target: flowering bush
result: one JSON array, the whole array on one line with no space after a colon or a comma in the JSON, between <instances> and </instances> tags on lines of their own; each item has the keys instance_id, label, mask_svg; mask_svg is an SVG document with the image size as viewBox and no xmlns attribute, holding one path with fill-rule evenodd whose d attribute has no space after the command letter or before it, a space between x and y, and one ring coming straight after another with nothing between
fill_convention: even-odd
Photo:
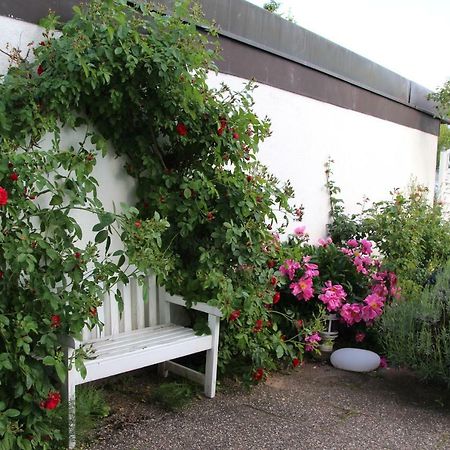
<instances>
[{"instance_id":1,"label":"flowering bush","mask_svg":"<svg viewBox=\"0 0 450 450\"><path fill-rule=\"evenodd\" d=\"M205 80L214 69L213 58L217 56L209 36L199 33L197 25L204 22L194 6L191 10L187 2L177 2L170 16L154 10L149 3L118 0L94 0L81 8L75 6L73 18L62 26L54 16L47 17L42 41L30 53L34 59L23 58L19 51L11 51L11 66L0 85L0 348L0 436L5 450L61 448L61 432L50 423L60 406L59 383L65 379L66 367L60 340L63 334L78 336L83 327L99 324L96 312L105 291L119 281L127 282L126 255L121 251L110 254L111 235L118 226L130 260L142 270L153 268L168 291L184 296L188 302L205 301L219 306L224 313L220 349L220 369L238 368L249 383L263 380L282 361L295 367L301 360L304 343L314 346L318 339L311 328L309 341L287 338L273 319L272 306L277 303L274 262L280 245L270 229L276 225L275 208L290 216L291 185L283 186L255 159L259 144L269 133L269 122L260 120L253 111L252 83L235 93L225 86L211 90ZM97 180L91 175L98 155L108 152L108 140L126 162L125 170L136 179L138 203L120 215L105 211L97 195ZM98 215L93 242L81 246L83 232L73 212L80 210ZM61 128L86 129L87 122L95 127L78 146L66 148L61 143ZM83 352L79 352L73 364L82 371ZM49 30L60 28L58 36Z\"/></svg>"},{"instance_id":2,"label":"flowering bush","mask_svg":"<svg viewBox=\"0 0 450 450\"><path fill-rule=\"evenodd\" d=\"M342 324L353 330L353 337L358 342L364 341L365 333L383 313L386 304L399 295L395 273L382 269L380 261L373 255L371 241L351 239L343 246L336 246L330 238L320 240L318 246L308 245L304 230L295 229L294 235L284 247L281 253L284 257L294 254L296 259L286 258L279 268L278 291L280 295L276 310L294 312L297 320L327 314L336 314ZM310 344L308 334L303 337L305 342ZM306 350L313 350L309 344Z\"/></svg>"}]
</instances>

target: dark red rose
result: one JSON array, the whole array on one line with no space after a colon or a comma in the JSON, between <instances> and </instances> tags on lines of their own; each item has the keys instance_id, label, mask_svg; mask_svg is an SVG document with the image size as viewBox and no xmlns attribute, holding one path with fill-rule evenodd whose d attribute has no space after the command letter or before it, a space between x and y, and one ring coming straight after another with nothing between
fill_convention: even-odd
<instances>
[{"instance_id":1,"label":"dark red rose","mask_svg":"<svg viewBox=\"0 0 450 450\"><path fill-rule=\"evenodd\" d=\"M41 408L49 410L52 410L56 408L59 404L61 400L61 394L58 392L50 392L47 399L41 402L40 404Z\"/></svg>"},{"instance_id":2,"label":"dark red rose","mask_svg":"<svg viewBox=\"0 0 450 450\"><path fill-rule=\"evenodd\" d=\"M230 314L229 319L229 321L233 321L237 320L240 316L241 315L241 311L239 310L235 310Z\"/></svg>"},{"instance_id":3,"label":"dark red rose","mask_svg":"<svg viewBox=\"0 0 450 450\"><path fill-rule=\"evenodd\" d=\"M44 70L42 66L43 65L39 65L37 69L37 73L40 77L43 74Z\"/></svg>"},{"instance_id":4,"label":"dark red rose","mask_svg":"<svg viewBox=\"0 0 450 450\"><path fill-rule=\"evenodd\" d=\"M277 304L280 300L281 296L280 292L276 292L273 296L273 304Z\"/></svg>"},{"instance_id":5,"label":"dark red rose","mask_svg":"<svg viewBox=\"0 0 450 450\"><path fill-rule=\"evenodd\" d=\"M292 364L294 368L298 366L300 364L300 360L298 358L294 358L292 361Z\"/></svg>"},{"instance_id":6,"label":"dark red rose","mask_svg":"<svg viewBox=\"0 0 450 450\"><path fill-rule=\"evenodd\" d=\"M176 129L177 133L181 136L186 136L188 132L186 125L182 122L179 122L176 127Z\"/></svg>"},{"instance_id":7,"label":"dark red rose","mask_svg":"<svg viewBox=\"0 0 450 450\"><path fill-rule=\"evenodd\" d=\"M8 202L8 193L5 189L0 186L0 206L5 206Z\"/></svg>"},{"instance_id":8,"label":"dark red rose","mask_svg":"<svg viewBox=\"0 0 450 450\"><path fill-rule=\"evenodd\" d=\"M55 314L51 316L51 327L54 328L58 328L61 324L61 319L60 315Z\"/></svg>"},{"instance_id":9,"label":"dark red rose","mask_svg":"<svg viewBox=\"0 0 450 450\"><path fill-rule=\"evenodd\" d=\"M296 321L295 324L297 328L302 328L303 326L303 320L300 319Z\"/></svg>"},{"instance_id":10,"label":"dark red rose","mask_svg":"<svg viewBox=\"0 0 450 450\"><path fill-rule=\"evenodd\" d=\"M76 259L80 259L81 255L81 254L80 252L76 252L75 251L74 256Z\"/></svg>"},{"instance_id":11,"label":"dark red rose","mask_svg":"<svg viewBox=\"0 0 450 450\"><path fill-rule=\"evenodd\" d=\"M11 181L15 182L16 181L18 180L19 176L16 172L12 172L14 173L11 173L9 177Z\"/></svg>"},{"instance_id":12,"label":"dark red rose","mask_svg":"<svg viewBox=\"0 0 450 450\"><path fill-rule=\"evenodd\" d=\"M223 132L224 132L225 128L221 127L217 130L217 134L220 136L222 136Z\"/></svg>"},{"instance_id":13,"label":"dark red rose","mask_svg":"<svg viewBox=\"0 0 450 450\"><path fill-rule=\"evenodd\" d=\"M238 138L239 140L239 134L235 132L234 132L232 136L233 136L233 138L237 140Z\"/></svg>"},{"instance_id":14,"label":"dark red rose","mask_svg":"<svg viewBox=\"0 0 450 450\"><path fill-rule=\"evenodd\" d=\"M267 267L270 269L275 267L276 263L274 260L269 260L267 263Z\"/></svg>"},{"instance_id":15,"label":"dark red rose","mask_svg":"<svg viewBox=\"0 0 450 450\"><path fill-rule=\"evenodd\" d=\"M214 220L215 217L213 213L212 212L208 212L207 215L207 220L210 221Z\"/></svg>"},{"instance_id":16,"label":"dark red rose","mask_svg":"<svg viewBox=\"0 0 450 450\"><path fill-rule=\"evenodd\" d=\"M278 281L276 277L274 276L272 276L270 282L270 284L274 286L276 285Z\"/></svg>"},{"instance_id":17,"label":"dark red rose","mask_svg":"<svg viewBox=\"0 0 450 450\"><path fill-rule=\"evenodd\" d=\"M263 327L263 320L259 319L255 322L255 325L253 329L253 332L257 333L261 331Z\"/></svg>"},{"instance_id":18,"label":"dark red rose","mask_svg":"<svg viewBox=\"0 0 450 450\"><path fill-rule=\"evenodd\" d=\"M260 381L264 376L264 370L262 368L258 368L253 374L252 377L254 381Z\"/></svg>"},{"instance_id":19,"label":"dark red rose","mask_svg":"<svg viewBox=\"0 0 450 450\"><path fill-rule=\"evenodd\" d=\"M248 174L246 178L248 182L251 182L253 180L253 176L249 175Z\"/></svg>"}]
</instances>

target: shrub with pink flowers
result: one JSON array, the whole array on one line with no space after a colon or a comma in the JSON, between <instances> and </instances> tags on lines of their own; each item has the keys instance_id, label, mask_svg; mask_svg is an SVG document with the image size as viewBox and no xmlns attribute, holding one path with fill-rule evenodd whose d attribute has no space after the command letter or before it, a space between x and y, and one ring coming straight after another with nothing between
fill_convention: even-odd
<instances>
[{"instance_id":1,"label":"shrub with pink flowers","mask_svg":"<svg viewBox=\"0 0 450 450\"><path fill-rule=\"evenodd\" d=\"M326 314L336 314L341 324L340 328L350 333L355 342L360 343L364 341L368 330L383 313L385 306L398 296L399 292L396 275L384 269L380 260L373 254L372 243L365 239L351 239L343 246L338 246L333 243L331 238L320 239L317 245L310 245L303 229L301 234L295 232L279 253L283 258L278 270L279 278L277 289L280 294L280 299L275 308L299 320L307 320L313 317L322 317ZM311 337L307 333L303 338L306 350L314 350L311 346ZM280 325L289 327L289 323L280 321ZM295 334L297 330L289 329L290 334Z\"/></svg>"}]
</instances>

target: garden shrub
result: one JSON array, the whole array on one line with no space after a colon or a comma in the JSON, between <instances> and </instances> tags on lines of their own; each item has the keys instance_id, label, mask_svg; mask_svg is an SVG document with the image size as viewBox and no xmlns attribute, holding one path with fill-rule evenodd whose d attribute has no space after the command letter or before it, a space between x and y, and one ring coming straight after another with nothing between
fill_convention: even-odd
<instances>
[{"instance_id":1,"label":"garden shrub","mask_svg":"<svg viewBox=\"0 0 450 450\"><path fill-rule=\"evenodd\" d=\"M357 214L349 214L345 212L343 200L339 198L340 189L336 186L331 176L331 160L326 167L327 179L327 184L330 200L330 223L328 227L329 232L334 242L342 244L351 238L366 238L374 242L383 259L383 264L397 275L405 296L411 296L418 295L429 280L433 278L435 272L446 263L450 256L450 224L443 219L441 205L437 203L432 205L428 198L428 190L421 186L411 185L407 193L403 193L399 190L393 190L391 199L374 203L369 207L363 206L361 213Z\"/></svg>"},{"instance_id":2,"label":"garden shrub","mask_svg":"<svg viewBox=\"0 0 450 450\"><path fill-rule=\"evenodd\" d=\"M318 247L308 244L308 239L304 232L304 227L298 227L280 253L283 259L273 283L278 287L273 308L280 317L274 319L289 337L300 338L308 351L315 351L320 341L318 332L322 331L326 313L336 314L341 323L341 330L357 342L364 341L367 333L383 313L386 304L390 303L398 294L396 275L384 269L377 257L372 254L372 243L364 239L359 240L351 239L343 246L338 246L332 242L331 238L320 239ZM287 323L283 320L286 316L295 320ZM311 329L311 322L316 327Z\"/></svg>"},{"instance_id":3,"label":"garden shrub","mask_svg":"<svg viewBox=\"0 0 450 450\"><path fill-rule=\"evenodd\" d=\"M207 74L216 69L212 60L218 56L210 36L196 30L199 23L214 31L188 2L177 2L170 15L155 10L148 4L114 0L95 0L82 7L74 7L74 17L62 26L53 15L44 20L43 40L25 57L11 49L11 67L0 83L0 402L0 433L3 449L36 449L61 448L62 431L51 425L61 403L59 383L64 381L66 367L60 337L66 334L78 336L84 325L98 325L96 310L105 291L119 281L128 282L127 254L109 250L113 232L117 229L127 249L130 262L136 264L138 277L151 267L169 291L184 296L189 302L206 301L220 307L224 314L220 348L220 368L224 370L239 360L245 381L258 382L283 359L298 361L304 348L300 341L284 342L281 331L270 325L274 288L270 281L275 271L273 262L281 245L273 234L276 224L275 207L288 219L293 211L288 202L293 192L289 184L283 186L255 160L259 144L269 133L269 121L260 121L253 111L252 83L235 93L225 86L213 90L206 85ZM108 151L108 140L126 163L126 171L137 180L137 208L125 206L122 214L105 211L97 195L97 182L91 173L98 159ZM73 213L79 209L98 216L94 241L82 246L83 231ZM60 138L63 127L86 131L86 138L79 145L66 148ZM72 363L83 372L82 349ZM58 37L50 30L59 29Z\"/></svg>"},{"instance_id":4,"label":"garden shrub","mask_svg":"<svg viewBox=\"0 0 450 450\"><path fill-rule=\"evenodd\" d=\"M443 270L437 275L435 284L428 287L419 295L393 304L387 309L381 320L379 337L387 356L392 363L408 367L412 369L420 376L425 379L443 382L450 386L450 325L449 321L450 301L450 264L447 264Z\"/></svg>"}]
</instances>

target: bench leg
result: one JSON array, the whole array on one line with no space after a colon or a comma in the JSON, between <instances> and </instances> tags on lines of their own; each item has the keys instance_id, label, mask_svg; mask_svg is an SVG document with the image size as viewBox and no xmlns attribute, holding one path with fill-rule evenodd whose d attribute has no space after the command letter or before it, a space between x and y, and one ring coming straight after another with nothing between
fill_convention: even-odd
<instances>
[{"instance_id":1,"label":"bench leg","mask_svg":"<svg viewBox=\"0 0 450 450\"><path fill-rule=\"evenodd\" d=\"M157 369L158 375L163 378L167 378L169 373L169 371L166 362L164 362L159 364L158 363Z\"/></svg>"},{"instance_id":2,"label":"bench leg","mask_svg":"<svg viewBox=\"0 0 450 450\"><path fill-rule=\"evenodd\" d=\"M71 381L70 370L64 385L64 397L67 404L68 410L68 416L67 414L68 422L68 449L73 450L76 445L76 389L75 385Z\"/></svg>"},{"instance_id":3,"label":"bench leg","mask_svg":"<svg viewBox=\"0 0 450 450\"><path fill-rule=\"evenodd\" d=\"M218 353L219 336L220 324L220 318L212 315L210 315L208 319L208 324L211 331L212 337L212 348L206 352L206 358L205 377L204 392L205 396L209 398L214 398L216 390L217 369Z\"/></svg>"}]
</instances>

